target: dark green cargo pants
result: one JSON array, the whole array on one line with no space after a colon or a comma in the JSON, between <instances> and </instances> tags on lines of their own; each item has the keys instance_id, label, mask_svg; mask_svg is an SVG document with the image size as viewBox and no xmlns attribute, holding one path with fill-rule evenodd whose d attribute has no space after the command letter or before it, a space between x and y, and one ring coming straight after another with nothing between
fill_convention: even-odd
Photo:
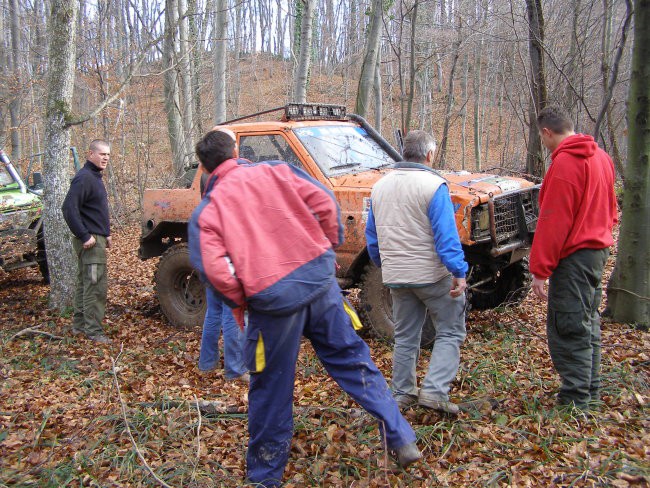
<instances>
[{"instance_id":1,"label":"dark green cargo pants","mask_svg":"<svg viewBox=\"0 0 650 488\"><path fill-rule=\"evenodd\" d=\"M604 249L582 249L561 260L550 279L547 318L547 331L549 351L554 365L562 380L562 384L558 397L558 405L568 405L572 403L579 408L587 408L590 402L599 400L601 347L600 315L598 310L602 295L601 279L604 266L609 254L609 248Z\"/></svg>"},{"instance_id":2,"label":"dark green cargo pants","mask_svg":"<svg viewBox=\"0 0 650 488\"><path fill-rule=\"evenodd\" d=\"M106 247L107 241L106 237L99 235L95 235L96 245L89 249L84 249L81 240L75 237L72 238L73 248L77 257L78 266L74 305L73 328L82 331L89 336L104 334L102 323L105 313L107 289Z\"/></svg>"}]
</instances>

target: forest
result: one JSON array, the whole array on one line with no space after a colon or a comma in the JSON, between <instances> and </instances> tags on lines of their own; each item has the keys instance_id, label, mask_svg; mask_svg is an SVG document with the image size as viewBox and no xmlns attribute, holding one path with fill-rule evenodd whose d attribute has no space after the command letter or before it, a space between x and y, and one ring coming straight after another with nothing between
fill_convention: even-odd
<instances>
[{"instance_id":1,"label":"forest","mask_svg":"<svg viewBox=\"0 0 650 488\"><path fill-rule=\"evenodd\" d=\"M470 405L456 419L419 408L407 410L425 459L407 470L398 469L386 453L375 424L332 382L308 344L300 352L295 393L295 430L285 486L649 486L650 316L650 67L650 3L646 0L135 0L0 0L0 146L21 176L43 174L43 244L51 273L48 285L34 266L7 272L0 267L0 486L242 486L245 474L247 392L245 386L226 381L222 369L204 376L196 369L201 331L174 328L162 314L153 285L157 259L142 261L137 256L146 188L183 188L186 172L198 165L193 146L214 125L295 102L338 104L365 118L389 142L398 147L396 134L419 128L431 132L439 143L434 167L449 170L510 172L539 183L549 167L550 155L542 143L534 120L543 107L558 104L571 114L578 133L590 134L615 162L619 220L603 280L603 408L591 415L562 415L551 408L559 384L546 349L545 306L529 293L520 303L468 313L468 333L451 396ZM76 262L60 209L74 171L70 147L83 159L90 142L98 137L111 143L111 159L105 178L115 242L108 256L109 287L106 326L114 344L100 346L69 335ZM391 371L392 345L364 332L374 360L388 380ZM419 371L428 365L430 350L421 350ZM7 218L1 201L0 232ZM353 289L352 304L363 307Z\"/></svg>"}]
</instances>

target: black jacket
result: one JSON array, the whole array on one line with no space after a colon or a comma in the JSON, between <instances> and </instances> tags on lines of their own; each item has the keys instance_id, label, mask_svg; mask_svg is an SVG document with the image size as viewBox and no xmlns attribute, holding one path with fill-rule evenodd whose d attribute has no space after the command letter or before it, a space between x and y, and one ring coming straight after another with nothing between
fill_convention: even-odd
<instances>
[{"instance_id":1,"label":"black jacket","mask_svg":"<svg viewBox=\"0 0 650 488\"><path fill-rule=\"evenodd\" d=\"M78 171L72 181L62 207L63 215L68 226L74 235L84 242L88 240L92 234L110 236L110 226L107 193L102 180L102 172L91 161L86 161L84 167Z\"/></svg>"}]
</instances>

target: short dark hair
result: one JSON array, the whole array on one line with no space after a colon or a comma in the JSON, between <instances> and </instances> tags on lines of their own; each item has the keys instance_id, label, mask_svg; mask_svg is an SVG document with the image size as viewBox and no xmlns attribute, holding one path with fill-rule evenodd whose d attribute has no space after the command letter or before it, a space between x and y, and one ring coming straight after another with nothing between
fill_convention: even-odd
<instances>
[{"instance_id":1,"label":"short dark hair","mask_svg":"<svg viewBox=\"0 0 650 488\"><path fill-rule=\"evenodd\" d=\"M548 106L540 111L537 117L537 126L540 131L544 128L546 128L557 134L563 134L574 131L574 124L567 112L557 106Z\"/></svg>"},{"instance_id":2,"label":"short dark hair","mask_svg":"<svg viewBox=\"0 0 650 488\"><path fill-rule=\"evenodd\" d=\"M429 151L435 151L436 145L434 137L426 131L418 130L411 130L404 139L403 156L406 161L421 163L425 162Z\"/></svg>"},{"instance_id":3,"label":"short dark hair","mask_svg":"<svg viewBox=\"0 0 650 488\"><path fill-rule=\"evenodd\" d=\"M195 146L195 151L198 158L205 169L211 172L218 166L225 161L232 158L236 143L232 136L225 132L217 130L214 130L207 133Z\"/></svg>"},{"instance_id":4,"label":"short dark hair","mask_svg":"<svg viewBox=\"0 0 650 488\"><path fill-rule=\"evenodd\" d=\"M95 139L89 143L89 150L93 152L97 152L99 150L99 146L107 147L110 148L110 147L109 143L104 140L100 139Z\"/></svg>"}]
</instances>

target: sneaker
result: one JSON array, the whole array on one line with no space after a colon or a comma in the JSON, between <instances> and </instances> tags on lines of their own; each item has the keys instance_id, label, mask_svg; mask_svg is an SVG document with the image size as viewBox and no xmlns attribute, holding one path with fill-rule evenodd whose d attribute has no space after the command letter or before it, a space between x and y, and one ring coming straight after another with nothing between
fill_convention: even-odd
<instances>
[{"instance_id":1,"label":"sneaker","mask_svg":"<svg viewBox=\"0 0 650 488\"><path fill-rule=\"evenodd\" d=\"M418 399L416 396L407 394L399 394L394 397L397 404L400 410L404 410L416 405L418 403Z\"/></svg>"},{"instance_id":2,"label":"sneaker","mask_svg":"<svg viewBox=\"0 0 650 488\"><path fill-rule=\"evenodd\" d=\"M250 383L250 376L248 372L247 372L243 374L228 381L236 381L246 383Z\"/></svg>"},{"instance_id":3,"label":"sneaker","mask_svg":"<svg viewBox=\"0 0 650 488\"><path fill-rule=\"evenodd\" d=\"M410 465L422 458L422 455L415 442L403 445L399 448L393 450L395 456L400 467L405 468Z\"/></svg>"},{"instance_id":4,"label":"sneaker","mask_svg":"<svg viewBox=\"0 0 650 488\"><path fill-rule=\"evenodd\" d=\"M421 406L439 411L453 415L459 415L460 409L457 405L450 401L441 399L438 397L424 395L420 392L418 403Z\"/></svg>"},{"instance_id":5,"label":"sneaker","mask_svg":"<svg viewBox=\"0 0 650 488\"><path fill-rule=\"evenodd\" d=\"M88 336L89 339L95 342L96 342L104 344L109 344L113 342L110 338L103 334L97 334L99 335Z\"/></svg>"}]
</instances>

